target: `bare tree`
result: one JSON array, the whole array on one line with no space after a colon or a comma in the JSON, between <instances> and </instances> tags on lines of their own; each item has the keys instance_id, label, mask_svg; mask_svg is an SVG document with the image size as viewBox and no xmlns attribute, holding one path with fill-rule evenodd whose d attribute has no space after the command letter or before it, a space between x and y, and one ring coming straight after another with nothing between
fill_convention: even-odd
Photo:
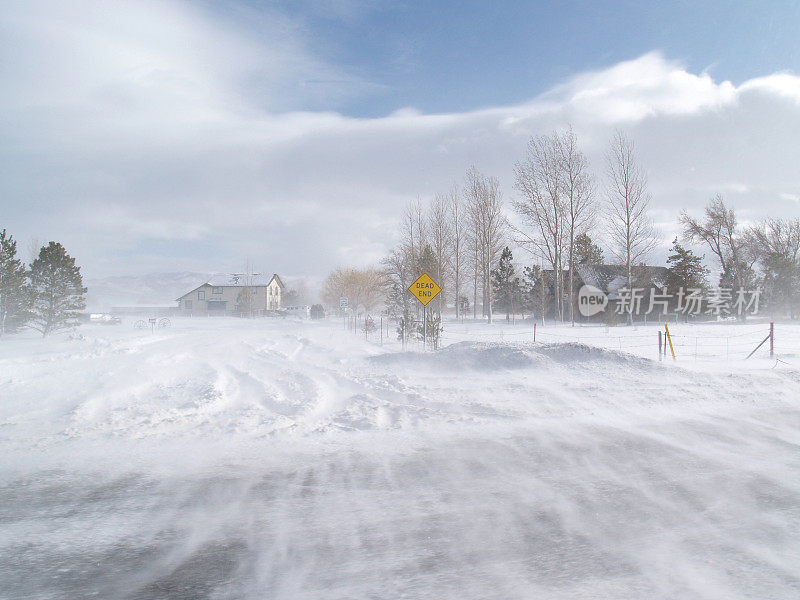
<instances>
[{"instance_id":1,"label":"bare tree","mask_svg":"<svg viewBox=\"0 0 800 600\"><path fill-rule=\"evenodd\" d=\"M657 244L658 240L654 227L648 213L650 195L647 190L647 178L645 172L636 160L634 143L621 132L617 131L606 154L607 196L608 213L607 218L608 234L612 252L624 267L627 287L632 289L634 280L633 273L634 267L642 262ZM629 311L628 322L632 323L633 314Z\"/></svg>"},{"instance_id":2,"label":"bare tree","mask_svg":"<svg viewBox=\"0 0 800 600\"><path fill-rule=\"evenodd\" d=\"M775 255L795 262L800 256L800 219L783 219L769 218L749 228L746 233L750 242L756 244L756 250L761 255Z\"/></svg>"},{"instance_id":3,"label":"bare tree","mask_svg":"<svg viewBox=\"0 0 800 600\"><path fill-rule=\"evenodd\" d=\"M796 316L800 295L800 219L783 219L769 218L756 225L749 227L745 233L745 245L748 258L756 257L761 269L761 282L767 295L773 315L778 315L782 311L786 311L793 320Z\"/></svg>"},{"instance_id":4,"label":"bare tree","mask_svg":"<svg viewBox=\"0 0 800 600\"><path fill-rule=\"evenodd\" d=\"M425 244L426 232L426 222L424 210L421 202L418 198L406 204L401 231L401 243L412 265L415 265L419 260L420 255Z\"/></svg>"},{"instance_id":5,"label":"bare tree","mask_svg":"<svg viewBox=\"0 0 800 600\"><path fill-rule=\"evenodd\" d=\"M452 227L451 247L450 251L454 286L456 316L458 320L461 311L460 306L461 291L468 255L468 241L467 216L465 212L464 204L458 187L454 185L448 194L450 220Z\"/></svg>"},{"instance_id":6,"label":"bare tree","mask_svg":"<svg viewBox=\"0 0 800 600\"><path fill-rule=\"evenodd\" d=\"M429 273L442 288L442 290L436 299L439 313L441 315L442 307L446 305L447 282L451 263L451 253L453 233L453 225L450 219L450 205L449 196L442 194L437 194L430 202L427 219L428 242L433 252L435 259L435 273Z\"/></svg>"},{"instance_id":7,"label":"bare tree","mask_svg":"<svg viewBox=\"0 0 800 600\"><path fill-rule=\"evenodd\" d=\"M745 274L748 262L751 267L755 259L750 251L752 247L748 247L748 239L744 232L738 226L737 219L734 209L727 207L721 194L716 194L709 202L705 209L705 220L701 222L689 216L686 211L681 211L680 222L683 228L683 236L686 241L693 243L702 243L708 246L719 262L722 278L729 278L737 288L743 288L745 284Z\"/></svg>"},{"instance_id":8,"label":"bare tree","mask_svg":"<svg viewBox=\"0 0 800 600\"><path fill-rule=\"evenodd\" d=\"M467 240L469 260L472 272L473 294L473 320L477 320L478 294L478 288L480 284L481 262L480 239L479 241L478 222L473 218L472 211L472 198L466 195L466 205L468 217L468 231Z\"/></svg>"},{"instance_id":9,"label":"bare tree","mask_svg":"<svg viewBox=\"0 0 800 600\"><path fill-rule=\"evenodd\" d=\"M246 260L245 272L233 274L235 281L243 283L236 298L236 309L240 316L251 318L254 316L254 306L255 304L253 296L256 292L253 288L254 278L257 274L253 272L250 262Z\"/></svg>"},{"instance_id":10,"label":"bare tree","mask_svg":"<svg viewBox=\"0 0 800 600\"><path fill-rule=\"evenodd\" d=\"M502 250L507 223L502 210L502 196L497 178L484 176L473 166L466 174L465 194L473 239L476 262L476 290L478 277L480 278L484 308L490 324L492 321L492 298L491 271L496 265Z\"/></svg>"},{"instance_id":11,"label":"bare tree","mask_svg":"<svg viewBox=\"0 0 800 600\"><path fill-rule=\"evenodd\" d=\"M564 225L568 266L568 290L571 322L574 327L575 321L574 275L575 269L575 238L589 229L595 216L594 194L595 188L587 158L577 147L577 139L571 127L558 140L561 169L561 177L564 197L563 204L565 212Z\"/></svg>"},{"instance_id":12,"label":"bare tree","mask_svg":"<svg viewBox=\"0 0 800 600\"><path fill-rule=\"evenodd\" d=\"M552 269L554 277L555 309L558 315L563 318L562 294L563 260L565 237L565 207L563 193L563 179L561 173L564 162L561 157L561 151L558 135L539 136L529 139L525 158L515 165L515 184L522 197L514 202L514 208L530 231L516 230L519 243L547 261Z\"/></svg>"},{"instance_id":13,"label":"bare tree","mask_svg":"<svg viewBox=\"0 0 800 600\"><path fill-rule=\"evenodd\" d=\"M407 320L410 314L410 295L407 290L414 279L411 261L409 255L402 244L393 249L382 261L383 269L383 282L384 294L387 299L387 309L393 317Z\"/></svg>"},{"instance_id":14,"label":"bare tree","mask_svg":"<svg viewBox=\"0 0 800 600\"><path fill-rule=\"evenodd\" d=\"M470 177L471 172L476 171L473 167L467 174L463 191L467 236L467 254L469 258L469 265L472 271L473 297L473 320L477 319L478 295L478 289L481 280L480 273L482 272L479 221L476 217L477 213L476 207L479 202L480 190L475 179Z\"/></svg>"},{"instance_id":15,"label":"bare tree","mask_svg":"<svg viewBox=\"0 0 800 600\"><path fill-rule=\"evenodd\" d=\"M346 268L338 268L327 276L323 283L321 296L326 305L331 308L338 308L340 297L348 297L351 306L362 304L368 310L376 308L384 299L384 273L376 268L369 267L364 269Z\"/></svg>"}]
</instances>

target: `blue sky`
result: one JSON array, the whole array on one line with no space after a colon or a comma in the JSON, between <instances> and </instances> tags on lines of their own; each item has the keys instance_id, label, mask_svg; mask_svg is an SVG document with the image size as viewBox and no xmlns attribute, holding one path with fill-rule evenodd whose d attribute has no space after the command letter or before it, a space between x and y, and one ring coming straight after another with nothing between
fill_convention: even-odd
<instances>
[{"instance_id":1,"label":"blue sky","mask_svg":"<svg viewBox=\"0 0 800 600\"><path fill-rule=\"evenodd\" d=\"M313 50L375 86L356 98L309 102L292 108L333 109L352 116L381 117L401 107L413 107L423 112L452 112L524 102L575 73L602 68L656 50L682 62L693 72L708 70L715 78L739 83L752 77L783 70L799 71L800 3L796 2L441 2L306 2L265 3L253 2L220 9L238 18L253 11L270 15L278 6L307 29Z\"/></svg>"},{"instance_id":2,"label":"blue sky","mask_svg":"<svg viewBox=\"0 0 800 600\"><path fill-rule=\"evenodd\" d=\"M499 179L508 210L516 196L513 168L531 137L572 126L597 178L598 203L603 203L603 157L615 129L629 134L650 180L651 215L668 245L677 231L677 213L684 208L697 213L711 196L721 192L746 223L768 216L800 216L800 84L798 3L657 3L516 4L512 3L361 3L350 0L279 2L24 0L5 2L0 10L0 221L25 247L57 239L76 257L87 277L179 271L239 272L245 263L290 277L320 278L336 266L376 264L397 239L397 223L407 201L426 200L458 183L471 166ZM652 260L666 256L666 246Z\"/></svg>"}]
</instances>

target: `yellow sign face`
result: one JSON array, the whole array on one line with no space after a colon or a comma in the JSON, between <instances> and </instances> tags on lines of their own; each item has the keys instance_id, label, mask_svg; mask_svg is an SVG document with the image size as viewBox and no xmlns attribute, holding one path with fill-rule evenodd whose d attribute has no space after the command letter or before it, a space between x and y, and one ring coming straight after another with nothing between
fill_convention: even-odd
<instances>
[{"instance_id":1,"label":"yellow sign face","mask_svg":"<svg viewBox=\"0 0 800 600\"><path fill-rule=\"evenodd\" d=\"M440 293L441 288L427 273L423 273L408 289L423 305L427 305L432 300Z\"/></svg>"}]
</instances>

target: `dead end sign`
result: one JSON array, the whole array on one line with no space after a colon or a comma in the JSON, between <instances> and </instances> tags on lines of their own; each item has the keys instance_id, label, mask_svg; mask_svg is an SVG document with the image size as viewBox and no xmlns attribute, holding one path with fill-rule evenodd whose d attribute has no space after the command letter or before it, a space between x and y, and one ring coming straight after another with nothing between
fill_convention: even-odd
<instances>
[{"instance_id":1,"label":"dead end sign","mask_svg":"<svg viewBox=\"0 0 800 600\"><path fill-rule=\"evenodd\" d=\"M423 305L427 305L432 300L440 293L442 288L426 273L423 273L408 289Z\"/></svg>"}]
</instances>

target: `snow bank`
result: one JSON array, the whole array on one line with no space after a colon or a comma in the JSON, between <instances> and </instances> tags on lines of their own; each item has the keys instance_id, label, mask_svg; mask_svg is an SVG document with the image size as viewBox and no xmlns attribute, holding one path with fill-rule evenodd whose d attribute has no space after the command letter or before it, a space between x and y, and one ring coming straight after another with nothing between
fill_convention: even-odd
<instances>
[{"instance_id":1,"label":"snow bank","mask_svg":"<svg viewBox=\"0 0 800 600\"><path fill-rule=\"evenodd\" d=\"M429 354L391 352L325 323L221 319L175 320L173 328L156 332L88 325L79 339L8 338L0 342L0 592L10 598L94 597L115 598L317 598L321 597L554 598L796 597L800 564L800 482L794 477L800 440L800 378L794 367L755 368L739 363L709 371L680 367L581 342L537 344L466 341Z\"/></svg>"},{"instance_id":2,"label":"snow bank","mask_svg":"<svg viewBox=\"0 0 800 600\"><path fill-rule=\"evenodd\" d=\"M569 342L557 344L510 343L488 342L465 342L453 343L437 351L428 353L416 352L402 352L378 355L370 359L373 364L383 366L397 366L423 368L427 370L459 370L482 371L509 370L527 368L547 369L554 367L553 363L574 363L578 366L583 363L614 365L622 365L628 368L635 366L641 368L652 365L652 361L629 353L601 348L578 342Z\"/></svg>"},{"instance_id":3,"label":"snow bank","mask_svg":"<svg viewBox=\"0 0 800 600\"><path fill-rule=\"evenodd\" d=\"M487 371L503 369L516 369L534 366L543 359L543 355L523 345L473 342L459 342L432 353L406 352L379 355L371 358L373 364L386 367L395 366L422 368L430 370L472 370Z\"/></svg>"}]
</instances>

